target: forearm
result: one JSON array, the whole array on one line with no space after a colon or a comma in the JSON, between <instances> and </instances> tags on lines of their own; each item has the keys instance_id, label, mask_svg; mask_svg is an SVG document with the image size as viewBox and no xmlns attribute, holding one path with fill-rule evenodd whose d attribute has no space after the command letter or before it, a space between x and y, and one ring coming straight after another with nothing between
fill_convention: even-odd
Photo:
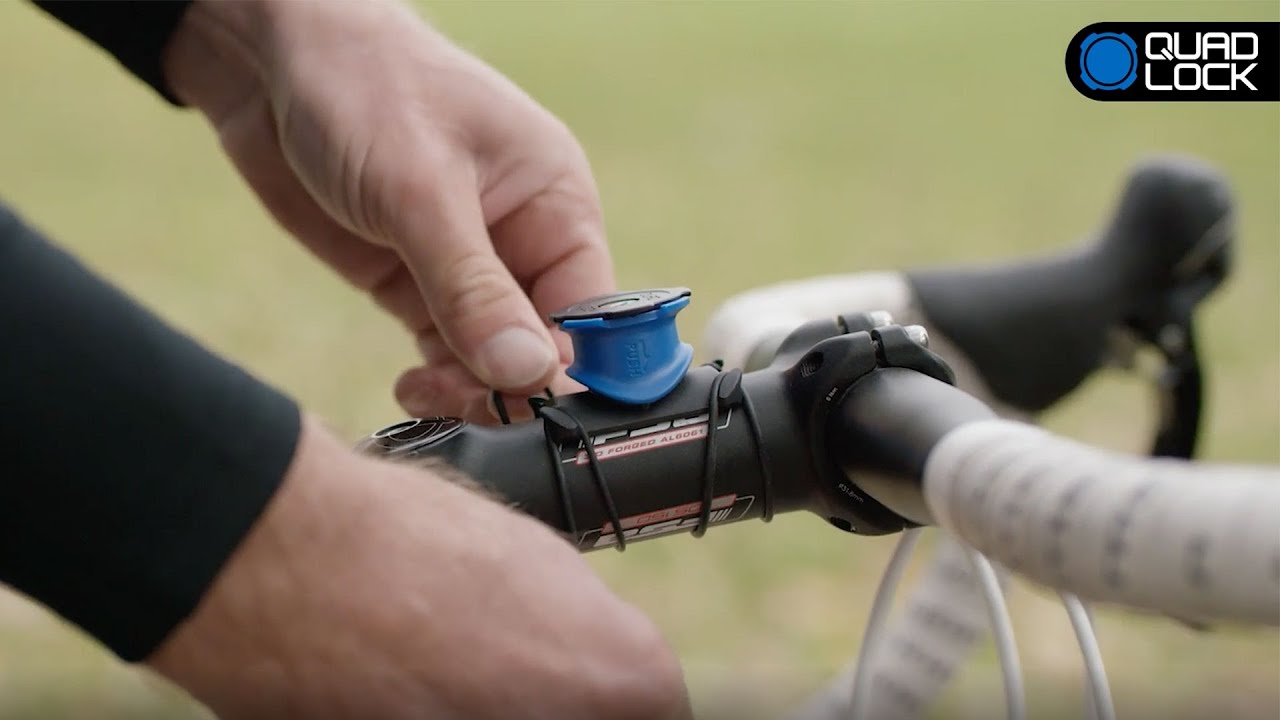
<instances>
[{"instance_id":1,"label":"forearm","mask_svg":"<svg viewBox=\"0 0 1280 720\"><path fill-rule=\"evenodd\" d=\"M0 428L7 450L0 464L0 579L40 600L130 660L143 658L194 608L210 582L271 497L292 458L298 431L298 410L291 401L169 327L48 243L0 206L0 331L7 347L0 359Z\"/></svg>"},{"instance_id":2,"label":"forearm","mask_svg":"<svg viewBox=\"0 0 1280 720\"><path fill-rule=\"evenodd\" d=\"M276 497L223 569L198 608L147 661L150 666L182 686L226 720L266 718L422 718L604 720L687 720L690 716L678 663L649 621L611 595L572 547L529 518L479 496L454 481L457 472L387 462L356 454L308 416L292 466Z\"/></svg>"},{"instance_id":3,"label":"forearm","mask_svg":"<svg viewBox=\"0 0 1280 720\"><path fill-rule=\"evenodd\" d=\"M288 635L301 618L305 623L312 604L326 605L346 590L341 573L323 565L323 558L339 558L362 540L354 526L371 521L360 497L360 483L368 472L358 470L363 461L324 429L315 418L304 415L295 456L277 493L207 591L199 606L147 659L147 664L226 718L279 717L312 717L332 697L321 680L299 671L297 639ZM325 637L308 638L323 648ZM311 657L315 651L298 653Z\"/></svg>"},{"instance_id":4,"label":"forearm","mask_svg":"<svg viewBox=\"0 0 1280 720\"><path fill-rule=\"evenodd\" d=\"M445 653L425 651L441 623L488 627L493 619L443 611L428 588L462 568L467 575L448 584L450 594L465 592L464 583L484 573L462 561L471 548L459 548L468 525L513 532L529 521L474 495L465 486L472 483L450 469L413 467L360 456L326 429L317 418L304 414L296 454L277 493L214 581L197 608L146 661L150 667L182 687L223 718L414 717L452 717L439 695L437 666L458 660ZM369 673L385 684L377 697L369 697L362 675ZM332 678L336 668L357 681L354 688ZM403 614L404 603L424 612L411 618ZM404 662L388 664L385 657L400 654Z\"/></svg>"}]
</instances>

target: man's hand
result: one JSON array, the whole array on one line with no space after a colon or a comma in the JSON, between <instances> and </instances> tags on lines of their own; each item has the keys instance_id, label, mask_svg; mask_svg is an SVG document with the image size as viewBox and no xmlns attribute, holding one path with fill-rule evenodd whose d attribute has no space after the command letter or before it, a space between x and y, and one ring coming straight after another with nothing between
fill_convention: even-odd
<instances>
[{"instance_id":1,"label":"man's hand","mask_svg":"<svg viewBox=\"0 0 1280 720\"><path fill-rule=\"evenodd\" d=\"M410 9L393 2L221 2L198 0L179 26L166 52L165 72L177 96L206 113L233 162L279 222L352 283L368 292L414 334L426 364L403 373L394 392L410 414L452 414L488 421L487 388L525 394L568 382L560 372L572 355L566 338L543 322L546 315L560 307L614 289L598 197L586 158L568 128L504 77L427 26Z\"/></svg>"},{"instance_id":2,"label":"man's hand","mask_svg":"<svg viewBox=\"0 0 1280 720\"><path fill-rule=\"evenodd\" d=\"M487 388L522 394L560 383L571 349L541 318L559 306L614 289L598 200L585 156L567 129L506 79L426 26L410 10L392 2L220 2L196 0L169 43L164 69L175 94L207 115L236 166L280 223L414 332L426 363L403 374L395 391L406 411L488 419ZM192 615L148 662L227 717L685 718L690 712L678 663L648 619L610 593L571 547L532 520L428 472L356 456L309 422L283 488Z\"/></svg>"},{"instance_id":3,"label":"man's hand","mask_svg":"<svg viewBox=\"0 0 1280 720\"><path fill-rule=\"evenodd\" d=\"M690 716L679 664L647 618L612 595L572 548L532 520L428 472L357 456L308 419L287 479L265 513L220 574L192 617L179 627L147 662L226 718L425 718L589 720L682 720Z\"/></svg>"}]
</instances>

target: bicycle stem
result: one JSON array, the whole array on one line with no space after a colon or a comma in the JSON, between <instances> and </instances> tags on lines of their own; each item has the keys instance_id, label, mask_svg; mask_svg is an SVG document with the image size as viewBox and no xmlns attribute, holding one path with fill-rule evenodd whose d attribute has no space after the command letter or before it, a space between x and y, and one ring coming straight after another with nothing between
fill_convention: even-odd
<instances>
[{"instance_id":1,"label":"bicycle stem","mask_svg":"<svg viewBox=\"0 0 1280 720\"><path fill-rule=\"evenodd\" d=\"M774 513L808 509L844 531L868 535L890 534L927 520L920 491L920 472L932 443L961 421L991 417L984 405L950 386L950 369L923 345L921 333L896 326L874 327L874 317L849 316L803 325L783 343L772 366L749 374L708 365L691 369L671 394L647 405L623 405L591 393L562 396L534 421L494 428L469 425L455 419L432 418L394 425L370 436L360 447L365 451L400 459L438 458L463 471L508 502L558 530L583 551L751 518L769 519ZM710 412L712 393L719 393L714 429Z\"/></svg>"}]
</instances>

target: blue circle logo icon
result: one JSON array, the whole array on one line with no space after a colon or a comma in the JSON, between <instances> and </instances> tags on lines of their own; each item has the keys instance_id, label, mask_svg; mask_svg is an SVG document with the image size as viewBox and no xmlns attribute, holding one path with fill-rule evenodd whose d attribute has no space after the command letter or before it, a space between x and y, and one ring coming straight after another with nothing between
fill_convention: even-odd
<instances>
[{"instance_id":1,"label":"blue circle logo icon","mask_svg":"<svg viewBox=\"0 0 1280 720\"><path fill-rule=\"evenodd\" d=\"M1080 43L1080 79L1091 90L1123 90L1131 86L1136 79L1138 60L1136 44L1132 37L1126 33L1105 32L1090 34Z\"/></svg>"}]
</instances>

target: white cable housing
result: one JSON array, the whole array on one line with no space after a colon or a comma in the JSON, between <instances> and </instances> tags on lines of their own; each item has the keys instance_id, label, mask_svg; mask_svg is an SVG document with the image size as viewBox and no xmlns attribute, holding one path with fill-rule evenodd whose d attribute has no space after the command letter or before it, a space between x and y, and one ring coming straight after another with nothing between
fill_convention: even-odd
<instances>
[{"instance_id":1,"label":"white cable housing","mask_svg":"<svg viewBox=\"0 0 1280 720\"><path fill-rule=\"evenodd\" d=\"M851 689L852 694L848 716L851 720L866 720L871 717L867 712L872 693L873 666L869 659L881 648L881 635L889 626L888 622L899 584L924 528L912 528L903 532L883 574L875 595L856 662Z\"/></svg>"},{"instance_id":2,"label":"white cable housing","mask_svg":"<svg viewBox=\"0 0 1280 720\"><path fill-rule=\"evenodd\" d=\"M1110 690L1110 685L1105 666L1091 617L1086 606L1076 595L1060 591L1059 596L1067 613L1080 650L1085 670L1087 691L1086 719L1095 720L1115 720L1115 712Z\"/></svg>"},{"instance_id":3,"label":"white cable housing","mask_svg":"<svg viewBox=\"0 0 1280 720\"><path fill-rule=\"evenodd\" d=\"M718 307L705 326L701 347L713 356L724 360L727 367L744 367L753 352L764 343L776 343L801 324L820 318L833 318L843 312L888 311L898 323L915 322L899 315L914 304L912 294L904 276L894 271L824 276L766 286L733 296Z\"/></svg>"},{"instance_id":4,"label":"white cable housing","mask_svg":"<svg viewBox=\"0 0 1280 720\"><path fill-rule=\"evenodd\" d=\"M1020 663L1012 622L997 574L991 562L977 551L967 547L966 552L973 572L982 587L1005 693L1007 720L1025 720L1026 714L1025 692Z\"/></svg>"}]
</instances>

